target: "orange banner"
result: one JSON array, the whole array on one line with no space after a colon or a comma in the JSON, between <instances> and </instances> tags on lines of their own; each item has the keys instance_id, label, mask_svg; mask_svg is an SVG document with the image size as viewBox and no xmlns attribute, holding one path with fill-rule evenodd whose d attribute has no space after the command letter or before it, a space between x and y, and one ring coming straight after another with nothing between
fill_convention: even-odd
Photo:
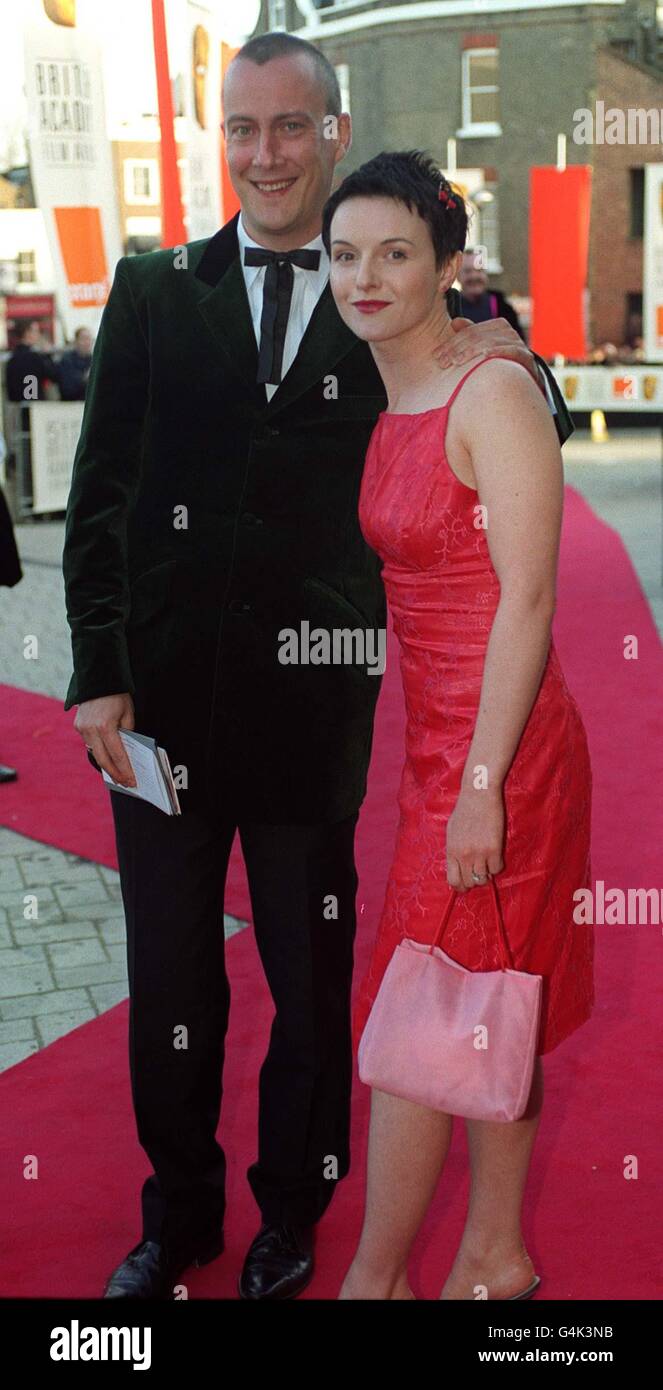
<instances>
[{"instance_id":1,"label":"orange banner","mask_svg":"<svg viewBox=\"0 0 663 1390\"><path fill-rule=\"evenodd\" d=\"M533 167L530 172L530 290L532 302L530 346L545 359L560 353L569 359L584 359L587 352L584 304L587 279L591 198L591 167L574 165L561 172L554 167Z\"/></svg>"},{"instance_id":2,"label":"orange banner","mask_svg":"<svg viewBox=\"0 0 663 1390\"><path fill-rule=\"evenodd\" d=\"M108 294L108 276L100 211L99 207L61 207L53 206L53 212L69 289L70 304L74 307L104 306Z\"/></svg>"}]
</instances>

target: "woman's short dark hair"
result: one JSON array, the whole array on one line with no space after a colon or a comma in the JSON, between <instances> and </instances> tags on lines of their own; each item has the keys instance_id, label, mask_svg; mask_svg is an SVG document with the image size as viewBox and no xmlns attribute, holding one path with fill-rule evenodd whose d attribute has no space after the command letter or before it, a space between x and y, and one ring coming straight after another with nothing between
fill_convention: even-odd
<instances>
[{"instance_id":1,"label":"woman's short dark hair","mask_svg":"<svg viewBox=\"0 0 663 1390\"><path fill-rule=\"evenodd\" d=\"M440 268L453 254L464 249L468 230L468 216L464 199L450 185L431 156L422 150L382 152L347 176L325 203L322 220L322 237L325 248L330 256L330 225L334 212L347 199L355 197L389 197L406 205L411 212L414 208L428 225L434 249L436 268ZM439 196L440 188L449 200L446 204Z\"/></svg>"}]
</instances>

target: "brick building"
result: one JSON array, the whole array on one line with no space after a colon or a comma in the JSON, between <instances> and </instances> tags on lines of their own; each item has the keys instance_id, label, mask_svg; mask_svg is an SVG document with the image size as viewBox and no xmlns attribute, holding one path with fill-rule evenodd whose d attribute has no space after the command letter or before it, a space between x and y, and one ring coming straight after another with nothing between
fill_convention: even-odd
<instances>
[{"instance_id":1,"label":"brick building","mask_svg":"<svg viewBox=\"0 0 663 1390\"><path fill-rule=\"evenodd\" d=\"M625 341L641 307L643 168L648 161L663 162L662 141L623 145L574 143L575 113L603 101L606 107L659 108L663 122L663 7L652 0L447 0L342 0L316 4L314 0L264 0L257 32L283 28L315 43L336 67L353 121L353 146L339 170L339 179L382 149L425 148L447 168L448 140L455 140L458 177L469 190L473 213L472 240L488 247L492 283L510 294L528 297L528 198L530 165L556 164L558 133L567 135L567 162L593 166L589 311L589 342Z\"/></svg>"},{"instance_id":2,"label":"brick building","mask_svg":"<svg viewBox=\"0 0 663 1390\"><path fill-rule=\"evenodd\" d=\"M595 330L595 341L621 342L626 324L626 337L642 315L644 166L648 161L663 162L663 143L646 145L597 143L593 149L593 188L590 236L589 282L591 322ZM596 55L596 96L615 109L659 110L663 139L663 75L622 56L607 48L601 48Z\"/></svg>"},{"instance_id":3,"label":"brick building","mask_svg":"<svg viewBox=\"0 0 663 1390\"><path fill-rule=\"evenodd\" d=\"M161 195L160 138L158 117L144 116L140 121L117 128L111 141L114 176L123 248L124 254L135 254L159 248L161 242L161 224L162 218ZM181 118L176 116L175 129L182 193L186 196L186 132Z\"/></svg>"}]
</instances>

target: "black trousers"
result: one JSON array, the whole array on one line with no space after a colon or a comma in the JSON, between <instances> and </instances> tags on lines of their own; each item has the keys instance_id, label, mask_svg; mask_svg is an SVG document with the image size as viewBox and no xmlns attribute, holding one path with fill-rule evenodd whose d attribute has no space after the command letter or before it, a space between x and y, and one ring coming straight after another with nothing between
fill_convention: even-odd
<instances>
[{"instance_id":1,"label":"black trousers","mask_svg":"<svg viewBox=\"0 0 663 1390\"><path fill-rule=\"evenodd\" d=\"M133 1102L139 1139L154 1168L142 1191L143 1237L189 1253L208 1243L222 1227L225 1208L226 1158L216 1135L221 1110L223 1061L231 991L225 967L223 903L228 857L238 828L250 891L257 946L276 1010L268 1050L260 1071L258 1157L246 1174L265 1222L315 1223L329 1204L337 1181L348 1172L352 1060L350 1010L357 876L353 859L357 815L334 825L262 825L195 809L171 818L144 801L111 790L126 925L130 995L130 1066ZM240 1026L252 1028L250 1016Z\"/></svg>"}]
</instances>

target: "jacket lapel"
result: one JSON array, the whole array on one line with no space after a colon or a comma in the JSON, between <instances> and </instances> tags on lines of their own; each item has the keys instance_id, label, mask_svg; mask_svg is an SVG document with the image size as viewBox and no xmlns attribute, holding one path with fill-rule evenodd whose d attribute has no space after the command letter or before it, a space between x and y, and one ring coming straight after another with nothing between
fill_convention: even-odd
<instances>
[{"instance_id":1,"label":"jacket lapel","mask_svg":"<svg viewBox=\"0 0 663 1390\"><path fill-rule=\"evenodd\" d=\"M357 345L358 340L340 317L327 282L308 323L294 361L268 403L263 384L257 384L258 350L240 258L237 234L238 212L207 244L194 271L195 278L211 288L198 303L198 310L222 351L228 365L248 389L256 407L271 416L293 401L321 380L347 352Z\"/></svg>"},{"instance_id":2,"label":"jacket lapel","mask_svg":"<svg viewBox=\"0 0 663 1390\"><path fill-rule=\"evenodd\" d=\"M295 359L272 397L268 410L272 414L287 406L312 387L321 383L324 377L333 371L334 366L358 344L359 340L345 324L338 313L328 281L327 282L308 322Z\"/></svg>"},{"instance_id":3,"label":"jacket lapel","mask_svg":"<svg viewBox=\"0 0 663 1390\"><path fill-rule=\"evenodd\" d=\"M236 229L239 213L209 240L194 271L195 278L210 289L198 303L198 311L225 357L226 365L241 381L259 408L265 404L264 388L257 384L258 352L240 259Z\"/></svg>"}]
</instances>

